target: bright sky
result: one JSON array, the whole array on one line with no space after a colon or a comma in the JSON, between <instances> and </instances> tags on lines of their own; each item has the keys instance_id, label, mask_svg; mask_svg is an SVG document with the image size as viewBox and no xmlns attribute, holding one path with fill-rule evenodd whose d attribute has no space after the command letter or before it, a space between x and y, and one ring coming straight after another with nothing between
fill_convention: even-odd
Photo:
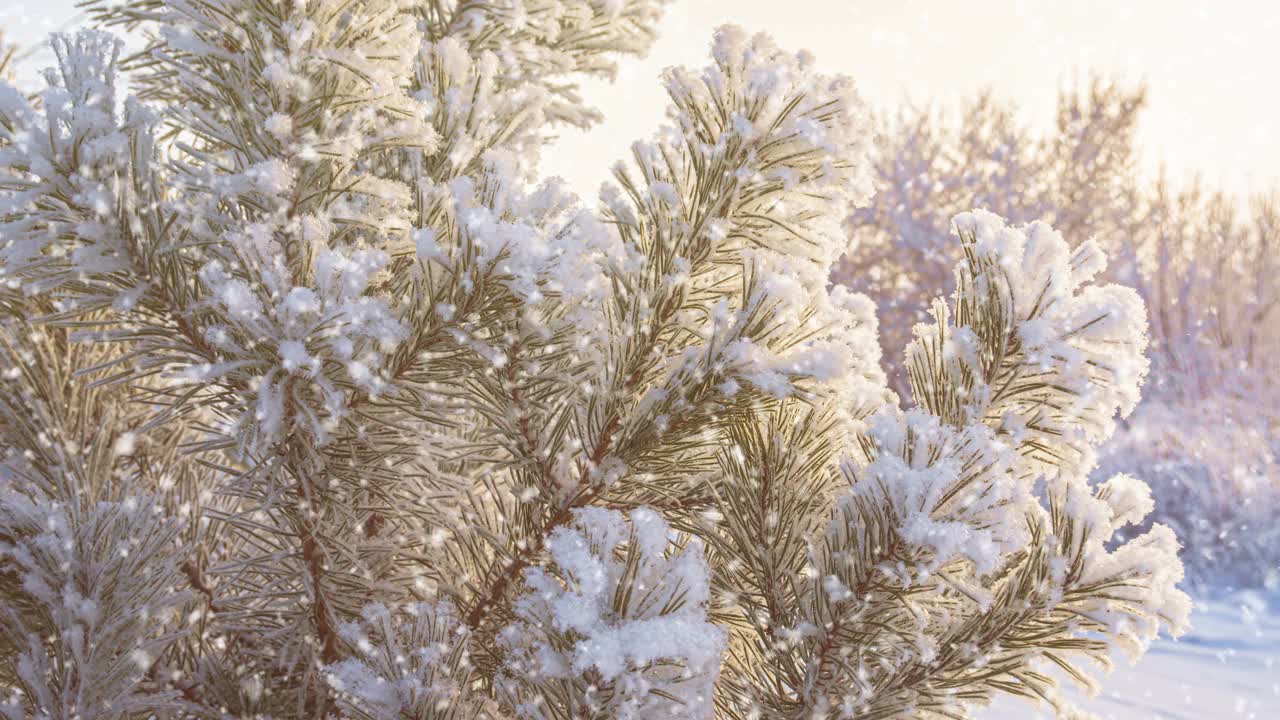
<instances>
[{"instance_id":1,"label":"bright sky","mask_svg":"<svg viewBox=\"0 0 1280 720\"><path fill-rule=\"evenodd\" d=\"M1176 178L1200 172L1213 183L1244 192L1280 186L1280 3L1263 0L1162 0L1035 2L1028 0L971 0L967 2L884 0L676 0L662 25L660 39L646 59L624 62L617 84L590 83L585 95L605 112L606 123L586 134L570 131L544 154L543 168L592 196L614 158L625 157L630 140L649 134L662 119L665 101L657 76L665 65L704 65L712 29L726 21L773 34L783 47L813 50L821 69L852 75L869 101L882 107L906 98L952 102L986 87L1020 102L1028 119L1044 126L1052 121L1058 86L1092 70L1149 84L1149 107L1139 133L1146 166L1153 171L1162 161ZM74 17L74 0L0 0L0 23L17 42L31 42Z\"/></svg>"}]
</instances>

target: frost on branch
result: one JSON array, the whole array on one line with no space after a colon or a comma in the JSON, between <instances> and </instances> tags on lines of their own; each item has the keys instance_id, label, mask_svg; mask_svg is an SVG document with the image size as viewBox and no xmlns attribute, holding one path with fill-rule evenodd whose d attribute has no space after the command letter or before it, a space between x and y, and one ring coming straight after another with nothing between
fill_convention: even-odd
<instances>
[{"instance_id":1,"label":"frost on branch","mask_svg":"<svg viewBox=\"0 0 1280 720\"><path fill-rule=\"evenodd\" d=\"M121 43L106 33L87 31L71 36L54 36L52 44L60 65L46 73L47 88L34 106L16 87L0 82L0 187L5 191L0 202L0 280L6 292L40 292L82 276L93 279L128 267L131 250L128 243L130 228L119 223L119 214L138 197L132 182L147 182L155 118L152 112L129 99L121 116L116 72Z\"/></svg>"},{"instance_id":2,"label":"frost on branch","mask_svg":"<svg viewBox=\"0 0 1280 720\"><path fill-rule=\"evenodd\" d=\"M661 130L654 141L633 145L634 168L616 167L616 185L605 186L601 196L606 219L615 225L624 244L645 260L632 286L633 307L608 318L614 336L639 324L634 340L623 335L616 356L641 358L646 348L656 343L666 357L645 363L667 377L649 410L668 418L701 387L714 389L738 404L753 394L776 400L809 392L819 393L855 414L882 401L883 379L873 347L864 341L874 334L874 315L860 296L826 290L830 264L844 246L843 228L829 211L863 202L869 194L861 105L848 79L811 73L807 54L782 52L766 35L750 36L737 27L720 28L713 44L713 64L700 73L674 68L665 74L673 124Z\"/></svg>"},{"instance_id":3,"label":"frost on branch","mask_svg":"<svg viewBox=\"0 0 1280 720\"><path fill-rule=\"evenodd\" d=\"M394 2L363 3L357 33L349 27L339 2L319 2L304 13L283 7L263 18L266 46L254 53L228 54L217 48L245 41L243 27L230 20L234 7L178 3L158 15L168 46L157 52L181 58L179 74L187 76L193 98L178 109L173 121L207 142L185 148L177 177L183 197L171 204L198 245L199 294L218 311L201 327L199 340L218 360L187 368L187 378L253 387L257 396L244 413L238 433L247 449L263 449L291 432L303 432L323 444L346 412L351 390L375 395L386 390L384 358L405 335L393 310L372 286L396 249L408 245L410 190L401 182L378 176L370 163L375 157L407 148L431 153L439 144L427 103L407 93L419 42L412 23ZM346 97L347 102L317 114L325 94ZM246 146L236 138L259 138Z\"/></svg>"},{"instance_id":4,"label":"frost on branch","mask_svg":"<svg viewBox=\"0 0 1280 720\"><path fill-rule=\"evenodd\" d=\"M657 717L711 718L713 689L724 647L724 633L706 617L709 594L706 560L697 541L685 539L676 545L668 524L652 510L641 508L631 511L629 521L616 511L594 508L577 511L573 524L553 531L548 543L549 564L526 573L527 592L514 602L516 621L500 635L509 655L499 685L509 695L519 718L602 717L634 719Z\"/></svg>"},{"instance_id":5,"label":"frost on branch","mask_svg":"<svg viewBox=\"0 0 1280 720\"><path fill-rule=\"evenodd\" d=\"M339 631L354 650L352 657L326 668L328 683L336 691L338 705L345 717L367 720L391 720L408 717L424 719L437 718L475 719L495 717L493 706L471 687L476 679L467 648L467 633L449 604L418 603L393 609L380 604L367 605L361 612L362 621L345 624Z\"/></svg>"},{"instance_id":6,"label":"frost on branch","mask_svg":"<svg viewBox=\"0 0 1280 720\"><path fill-rule=\"evenodd\" d=\"M18 587L5 587L6 605L0 613L0 642L5 649L0 676L11 676L34 715L25 715L21 707L0 705L0 712L12 718L58 718L145 713L173 709L178 693L139 686L155 672L162 655L181 633L169 627L186 596L174 588L178 562L175 552L180 526L155 506L155 498L137 496L75 508L44 497L33 497L14 488L14 477L0 467L0 577L17 579Z\"/></svg>"},{"instance_id":7,"label":"frost on branch","mask_svg":"<svg viewBox=\"0 0 1280 720\"><path fill-rule=\"evenodd\" d=\"M548 119L587 128L603 119L598 112L584 104L572 75L614 77L617 55L643 55L652 43L665 0L503 0L481 4L447 0L443 2L423 3L417 9L435 35L452 35L470 46L473 52L492 55L504 95L526 102L541 102Z\"/></svg>"},{"instance_id":8,"label":"frost on branch","mask_svg":"<svg viewBox=\"0 0 1280 720\"><path fill-rule=\"evenodd\" d=\"M0 319L0 477L0 680L18 703L0 706L0 714L14 718L60 718L169 712L181 706L170 665L175 648L186 636L182 611L190 596L180 579L179 566L190 549L191 522L174 508L173 478L156 458L172 451L173 434L141 432L123 387L100 384L91 369L111 360L119 348L68 343L65 329L31 324L6 312ZM151 471L169 479L155 484Z\"/></svg>"}]
</instances>

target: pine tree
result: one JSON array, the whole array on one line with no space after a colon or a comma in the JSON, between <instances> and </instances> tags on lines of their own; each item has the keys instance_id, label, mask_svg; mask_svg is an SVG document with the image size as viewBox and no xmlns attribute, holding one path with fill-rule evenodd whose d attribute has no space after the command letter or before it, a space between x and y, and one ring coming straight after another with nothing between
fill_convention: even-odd
<instances>
[{"instance_id":1,"label":"pine tree","mask_svg":"<svg viewBox=\"0 0 1280 720\"><path fill-rule=\"evenodd\" d=\"M7 717L704 718L963 717L1001 691L1068 707L1055 691L1062 676L1092 685L1084 661L1108 662L1112 646L1138 656L1162 626L1178 633L1188 615L1174 535L1163 527L1126 542L1112 536L1152 507L1145 485L1125 475L1093 487L1084 479L1116 416L1132 410L1145 369L1145 309L1132 290L1092 283L1105 261L1091 242L1074 251L1046 224L1012 227L986 212L957 216L957 287L905 350L914 393L904 410L886 387L871 301L826 282L845 245L843 219L871 196L867 120L850 81L813 72L810 59L733 28L719 30L705 71L668 70L669 122L619 166L593 211L535 167L555 123L595 123L574 86L581 74L609 75L617 54L643 52L662 10L657 0L510 0L486 3L391 0L137 0L94 7L97 22L145 32L149 46L131 58L102 30L54 38L58 62L38 98L0 89L0 452L0 669Z\"/></svg>"}]
</instances>

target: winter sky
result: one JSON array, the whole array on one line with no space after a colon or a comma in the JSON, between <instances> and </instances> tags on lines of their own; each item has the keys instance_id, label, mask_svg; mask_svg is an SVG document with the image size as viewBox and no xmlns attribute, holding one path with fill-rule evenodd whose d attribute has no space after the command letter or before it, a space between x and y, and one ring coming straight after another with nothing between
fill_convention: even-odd
<instances>
[{"instance_id":1,"label":"winter sky","mask_svg":"<svg viewBox=\"0 0 1280 720\"><path fill-rule=\"evenodd\" d=\"M881 0L678 0L669 10L658 41L647 59L624 61L616 84L589 82L585 94L606 113L606 123L586 134L570 131L544 154L543 167L590 195L607 175L610 160L625 156L629 142L648 133L661 121L665 101L657 78L661 68L674 64L703 65L712 28L728 21L773 34L783 47L813 50L822 70L852 75L869 101L884 106L905 98L951 102L986 87L1020 102L1027 117L1040 125L1052 122L1057 88L1094 69L1127 80L1147 80L1150 103L1139 133L1146 167L1153 172L1162 161L1176 180L1198 171L1214 183L1242 193L1280 186L1280 41L1280 4L1264 0L1161 0L1042 2L1011 0L971 0L965 2ZM74 20L76 0L0 0L0 24L17 43L29 44Z\"/></svg>"}]
</instances>

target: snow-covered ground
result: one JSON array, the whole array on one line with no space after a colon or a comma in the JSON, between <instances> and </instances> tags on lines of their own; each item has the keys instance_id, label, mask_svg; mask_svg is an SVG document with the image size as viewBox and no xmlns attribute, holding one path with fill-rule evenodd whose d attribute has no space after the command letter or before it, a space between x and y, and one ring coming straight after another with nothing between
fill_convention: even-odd
<instances>
[{"instance_id":1,"label":"snow-covered ground","mask_svg":"<svg viewBox=\"0 0 1280 720\"><path fill-rule=\"evenodd\" d=\"M1198 601L1191 630L1179 640L1159 640L1135 667L1117 657L1115 671L1102 679L1102 691L1097 697L1081 700L1079 705L1106 720L1280 720L1280 592L1267 595L1240 593L1225 599ZM1005 699L979 715L986 720L1050 720L1054 715L1045 708L1034 708L1025 702Z\"/></svg>"}]
</instances>

